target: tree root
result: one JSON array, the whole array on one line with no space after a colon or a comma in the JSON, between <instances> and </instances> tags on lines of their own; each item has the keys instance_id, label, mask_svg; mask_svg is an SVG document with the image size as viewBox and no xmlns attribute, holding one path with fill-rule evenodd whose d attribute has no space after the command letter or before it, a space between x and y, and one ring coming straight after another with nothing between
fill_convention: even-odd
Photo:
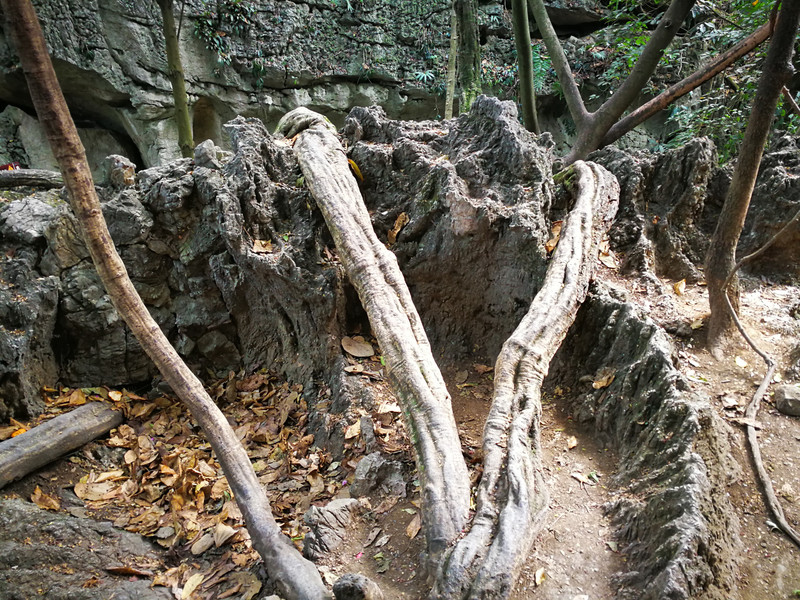
<instances>
[{"instance_id":1,"label":"tree root","mask_svg":"<svg viewBox=\"0 0 800 600\"><path fill-rule=\"evenodd\" d=\"M32 169L18 169L16 170L6 170L0 171L0 188L26 187L59 188L64 187L64 181L60 173L55 171Z\"/></svg>"},{"instance_id":2,"label":"tree root","mask_svg":"<svg viewBox=\"0 0 800 600\"><path fill-rule=\"evenodd\" d=\"M389 377L403 412L419 468L428 559L435 564L446 549L462 532L467 523L470 497L469 475L463 457L449 395L395 256L377 239L370 218L333 126L324 117L300 107L290 112L280 121L277 132L295 137L294 150L310 190L323 215L335 242L340 260L363 305L384 357Z\"/></svg>"},{"instance_id":3,"label":"tree root","mask_svg":"<svg viewBox=\"0 0 800 600\"><path fill-rule=\"evenodd\" d=\"M728 292L728 287L739 269L745 264L753 260L762 254L780 238L786 231L800 220L799 210L789 222L760 248L737 262L722 285L724 303L733 321L740 333L751 348L764 360L767 367L767 371L746 410L745 415L749 423L756 421L761 399L766 391L775 371L776 363L772 358L759 348L745 330L732 305ZM762 487L766 503L773 515L779 529L800 548L800 536L791 526L785 516L782 506L775 493L770 477L765 468L762 460L755 427L751 424L747 424L746 429L747 438L757 477Z\"/></svg>"},{"instance_id":4,"label":"tree root","mask_svg":"<svg viewBox=\"0 0 800 600\"><path fill-rule=\"evenodd\" d=\"M453 548L440 568L431 598L446 599L507 597L520 567L543 521L549 497L543 482L540 445L541 386L552 358L573 322L579 306L584 299L597 261L597 249L600 238L608 229L617 207L618 186L613 176L597 165L577 162L571 168L576 176L575 205L566 220L543 285L520 324L504 345L495 365L495 391L484 434L484 474L478 489L477 508L470 531Z\"/></svg>"}]
</instances>

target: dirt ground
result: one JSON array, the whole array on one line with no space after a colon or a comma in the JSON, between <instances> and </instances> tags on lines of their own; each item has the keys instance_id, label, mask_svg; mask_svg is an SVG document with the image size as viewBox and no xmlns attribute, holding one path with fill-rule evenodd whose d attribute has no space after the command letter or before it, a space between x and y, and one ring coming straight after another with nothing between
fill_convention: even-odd
<instances>
[{"instance_id":1,"label":"dirt ground","mask_svg":"<svg viewBox=\"0 0 800 600\"><path fill-rule=\"evenodd\" d=\"M194 572L206 577L191 598L249 597L232 595L234 578L212 574L252 568L257 561L233 506L227 503L218 467L187 415L169 399L156 400L130 393L141 414L132 419L138 429L150 431L153 456L143 454L142 441L126 443L118 431L2 490L0 496L30 498L39 490L75 516L110 520L119 526L151 536L165 548L163 565L149 566L155 580L170 581L180 589ZM677 319L690 326L673 339L676 362L695 392L707 395L727 424L739 471L728 492L739 514L741 547L736 597L746 600L800 596L800 550L773 528L752 468L740 419L765 370L760 358L739 339L732 341L719 361L704 350L702 320L708 313L705 287L688 285L678 293L670 281L647 285L620 278L604 268L603 278L641 305L659 322ZM602 508L615 494L607 484L615 472L616 456L597 442L591 431L578 427L569 416L569 398L547 387L543 396L542 442L546 477L551 497L549 514L512 594L512 599L597 600L615 597L614 573L624 569L625 560ZM337 462L307 443L301 405L291 387L263 376L258 382L251 377L238 385L233 378L214 384L212 393L229 401L223 406L248 448L285 531L299 543L304 533L301 510L336 497L348 497L354 467L367 451L364 432L349 428L344 458ZM404 498L374 496L350 528L345 544L318 564L328 583L346 572L361 572L377 581L389 599L423 599L429 586L419 557L423 546L418 532L419 498L408 446L377 358L353 374L374 386L380 405L372 411L378 447L406 466L409 494ZM777 379L796 383L800 374L789 370L800 344L800 296L797 287L774 285L749 278L742 296L743 321L756 342L778 361ZM777 412L770 397L766 397L759 415L761 452L790 524L800 526L800 420ZM443 367L463 445L476 481L479 476L480 440L492 393L492 373L479 358ZM221 523L234 533L222 543L200 552L195 544ZM290 433L277 435L261 426L279 413ZM120 485L104 487L105 494L91 495L91 485L98 485L99 473ZM163 482L183 483L180 510L175 509L177 493ZM51 394L56 404L75 391L60 390ZM136 494L118 492L130 478ZM182 463L179 447L193 451ZM167 521L179 513L188 521Z\"/></svg>"}]
</instances>

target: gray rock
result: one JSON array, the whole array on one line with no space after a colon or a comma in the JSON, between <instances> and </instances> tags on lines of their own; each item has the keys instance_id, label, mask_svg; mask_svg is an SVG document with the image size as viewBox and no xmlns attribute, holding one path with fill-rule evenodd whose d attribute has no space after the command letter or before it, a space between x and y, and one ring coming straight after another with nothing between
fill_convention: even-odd
<instances>
[{"instance_id":1,"label":"gray rock","mask_svg":"<svg viewBox=\"0 0 800 600\"><path fill-rule=\"evenodd\" d=\"M333 500L324 507L313 506L304 514L304 520L311 530L304 537L303 555L311 560L316 560L338 548L344 541L348 528L353 518L360 510L360 503L355 498Z\"/></svg>"},{"instance_id":2,"label":"gray rock","mask_svg":"<svg viewBox=\"0 0 800 600\"><path fill-rule=\"evenodd\" d=\"M148 561L159 560L151 545L140 536L113 528L110 523L45 511L28 502L15 499L0 499L0 529L3 533L0 544L0 596L5 600L26 600L34 595L52 600L167 600L173 597L166 587L150 587L150 580L108 575L104 570L110 566L149 567ZM100 580L97 585L84 587L84 583L94 577ZM66 565L70 568L53 568L54 565Z\"/></svg>"},{"instance_id":3,"label":"gray rock","mask_svg":"<svg viewBox=\"0 0 800 600\"><path fill-rule=\"evenodd\" d=\"M403 474L403 468L400 462L385 459L378 451L364 457L358 464L350 488L350 494L354 497L361 497L376 493L384 495L402 497L406 497L406 484Z\"/></svg>"},{"instance_id":4,"label":"gray rock","mask_svg":"<svg viewBox=\"0 0 800 600\"><path fill-rule=\"evenodd\" d=\"M381 590L375 582L363 575L350 573L344 575L337 580L333 587L333 592L336 600L383 600L384 596Z\"/></svg>"},{"instance_id":5,"label":"gray rock","mask_svg":"<svg viewBox=\"0 0 800 600\"><path fill-rule=\"evenodd\" d=\"M200 143L195 147L194 154L194 158L196 167L201 167L218 170L222 168L222 162L219 160L218 155L222 151L215 146L213 141L209 139Z\"/></svg>"},{"instance_id":6,"label":"gray rock","mask_svg":"<svg viewBox=\"0 0 800 600\"><path fill-rule=\"evenodd\" d=\"M800 416L800 385L791 385L785 384L777 386L774 391L774 399L776 408L781 412L790 416Z\"/></svg>"},{"instance_id":7,"label":"gray rock","mask_svg":"<svg viewBox=\"0 0 800 600\"><path fill-rule=\"evenodd\" d=\"M0 214L0 235L8 241L14 241L26 244L33 244L44 238L51 221L57 218L59 211L53 204L58 201L59 192L52 191L50 192L42 192L26 197L12 201Z\"/></svg>"},{"instance_id":8,"label":"gray rock","mask_svg":"<svg viewBox=\"0 0 800 600\"><path fill-rule=\"evenodd\" d=\"M117 192L102 204L103 214L107 222L112 239L117 246L132 244L146 240L153 226L153 217L146 209L139 199L138 194L133 190Z\"/></svg>"}]
</instances>

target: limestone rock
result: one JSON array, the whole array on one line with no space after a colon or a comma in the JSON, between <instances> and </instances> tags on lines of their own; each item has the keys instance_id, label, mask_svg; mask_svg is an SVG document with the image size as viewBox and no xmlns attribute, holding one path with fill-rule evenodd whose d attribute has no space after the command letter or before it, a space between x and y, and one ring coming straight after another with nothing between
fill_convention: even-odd
<instances>
[{"instance_id":1,"label":"limestone rock","mask_svg":"<svg viewBox=\"0 0 800 600\"><path fill-rule=\"evenodd\" d=\"M333 587L333 592L336 600L383 600L384 596L377 584L365 576L360 574L346 574L339 578Z\"/></svg>"},{"instance_id":2,"label":"limestone rock","mask_svg":"<svg viewBox=\"0 0 800 600\"><path fill-rule=\"evenodd\" d=\"M389 496L406 497L406 484L403 474L402 464L396 461L388 460L382 456L378 451L364 457L358 464L350 488L350 492L353 497L359 497L377 493Z\"/></svg>"},{"instance_id":3,"label":"limestone rock","mask_svg":"<svg viewBox=\"0 0 800 600\"><path fill-rule=\"evenodd\" d=\"M304 515L304 521L310 529L304 538L303 553L305 557L311 560L317 560L333 551L343 543L349 526L353 518L360 511L360 504L358 500L352 498L331 500L325 507L312 506Z\"/></svg>"},{"instance_id":4,"label":"limestone rock","mask_svg":"<svg viewBox=\"0 0 800 600\"><path fill-rule=\"evenodd\" d=\"M776 387L774 393L774 399L776 408L784 414L797 417L800 416L800 385L791 385L785 384Z\"/></svg>"}]
</instances>

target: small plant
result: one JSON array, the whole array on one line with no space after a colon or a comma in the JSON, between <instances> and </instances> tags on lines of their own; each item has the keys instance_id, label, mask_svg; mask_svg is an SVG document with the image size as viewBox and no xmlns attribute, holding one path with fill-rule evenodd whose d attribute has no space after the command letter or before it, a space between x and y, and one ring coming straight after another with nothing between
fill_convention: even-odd
<instances>
[{"instance_id":1,"label":"small plant","mask_svg":"<svg viewBox=\"0 0 800 600\"><path fill-rule=\"evenodd\" d=\"M414 79L419 82L428 85L432 83L435 78L435 74L431 69L426 71L418 71L414 73Z\"/></svg>"}]
</instances>

